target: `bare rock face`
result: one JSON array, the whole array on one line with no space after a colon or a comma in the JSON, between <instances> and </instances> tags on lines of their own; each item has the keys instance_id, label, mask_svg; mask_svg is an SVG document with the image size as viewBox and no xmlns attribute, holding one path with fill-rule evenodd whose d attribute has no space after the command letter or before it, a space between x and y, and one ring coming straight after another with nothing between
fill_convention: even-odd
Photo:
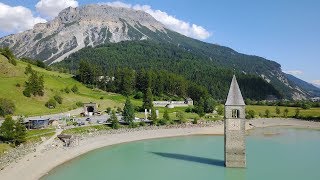
<instances>
[{"instance_id":1,"label":"bare rock face","mask_svg":"<svg viewBox=\"0 0 320 180\"><path fill-rule=\"evenodd\" d=\"M142 11L137 11L132 9L113 7L105 5L89 5L76 8L69 7L60 12L58 16L50 22L44 23L36 24L33 29L16 34L7 36L0 39L0 47L9 46L19 58L24 56L45 61L49 63L59 62L72 53L77 51L87 46L96 46L105 43L116 43L121 41L134 40L152 39L151 32L159 34L166 34L166 30L164 26L150 15Z\"/></svg>"}]
</instances>

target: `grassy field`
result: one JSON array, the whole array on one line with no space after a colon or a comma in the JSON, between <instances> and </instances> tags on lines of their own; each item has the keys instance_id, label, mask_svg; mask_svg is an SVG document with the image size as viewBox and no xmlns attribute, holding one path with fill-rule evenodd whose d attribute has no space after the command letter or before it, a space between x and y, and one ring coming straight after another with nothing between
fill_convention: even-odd
<instances>
[{"instance_id":1,"label":"grassy field","mask_svg":"<svg viewBox=\"0 0 320 180\"><path fill-rule=\"evenodd\" d=\"M256 106L248 105L247 107L246 105L246 110L254 110L257 116L258 115L260 114L265 115L265 111L268 109L270 112L271 117L282 117L285 108L288 108L289 112L288 111L288 116L291 117L295 115L296 107L285 107L279 106L279 108L281 112L278 116L278 114L276 114L276 106ZM313 116L320 117L320 108L318 108L304 109L300 108L300 116Z\"/></svg>"},{"instance_id":2,"label":"grassy field","mask_svg":"<svg viewBox=\"0 0 320 180\"><path fill-rule=\"evenodd\" d=\"M62 134L79 134L93 132L98 131L112 129L108 126L104 125L94 125L90 126L77 127L69 129L63 131Z\"/></svg>"},{"instance_id":3,"label":"grassy field","mask_svg":"<svg viewBox=\"0 0 320 180\"><path fill-rule=\"evenodd\" d=\"M0 143L0 156L5 152L11 149L13 148L8 144L4 143Z\"/></svg>"},{"instance_id":4,"label":"grassy field","mask_svg":"<svg viewBox=\"0 0 320 180\"><path fill-rule=\"evenodd\" d=\"M118 94L105 92L98 90L93 90L86 87L77 81L73 79L71 75L47 70L34 66L31 67L44 76L45 95L41 97L25 97L22 93L24 89L24 85L28 75L24 75L25 67L29 64L21 61L17 61L17 67L10 64L4 56L0 55L0 82L1 86L0 91L0 98L7 98L13 100L16 106L15 115L22 115L29 116L51 114L63 112L77 108L76 102L96 102L99 106L99 110L104 110L108 107L114 108L115 107L122 107L125 100L124 96ZM63 97L63 104L58 104L55 109L48 109L44 104L55 95L59 95ZM78 85L79 93L67 93L60 91L67 87L71 89L73 85ZM133 104L140 105L141 101L133 100ZM20 85L20 87L16 85Z\"/></svg>"},{"instance_id":5,"label":"grassy field","mask_svg":"<svg viewBox=\"0 0 320 180\"><path fill-rule=\"evenodd\" d=\"M55 129L36 129L32 130L28 130L27 132L26 139L27 143L30 142L36 142L41 141L41 137L49 138L55 134Z\"/></svg>"}]
</instances>

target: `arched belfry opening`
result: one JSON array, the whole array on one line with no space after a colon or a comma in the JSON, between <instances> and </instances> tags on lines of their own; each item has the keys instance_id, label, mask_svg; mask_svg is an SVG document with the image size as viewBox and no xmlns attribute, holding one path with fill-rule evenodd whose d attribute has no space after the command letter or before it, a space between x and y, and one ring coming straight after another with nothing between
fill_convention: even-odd
<instances>
[{"instance_id":1,"label":"arched belfry opening","mask_svg":"<svg viewBox=\"0 0 320 180\"><path fill-rule=\"evenodd\" d=\"M228 167L246 167L246 163L245 140L245 104L239 87L235 76L233 76L229 91L225 105L225 114L224 131L225 129L224 136L224 142L225 142L224 146L225 166Z\"/></svg>"},{"instance_id":2,"label":"arched belfry opening","mask_svg":"<svg viewBox=\"0 0 320 180\"><path fill-rule=\"evenodd\" d=\"M237 109L232 109L232 118L240 118L240 111Z\"/></svg>"}]
</instances>

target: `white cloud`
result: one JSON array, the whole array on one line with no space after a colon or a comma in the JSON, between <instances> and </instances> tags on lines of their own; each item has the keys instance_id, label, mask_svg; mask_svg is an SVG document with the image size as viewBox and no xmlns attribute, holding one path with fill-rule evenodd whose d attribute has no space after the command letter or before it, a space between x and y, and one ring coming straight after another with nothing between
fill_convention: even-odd
<instances>
[{"instance_id":1,"label":"white cloud","mask_svg":"<svg viewBox=\"0 0 320 180\"><path fill-rule=\"evenodd\" d=\"M115 2L99 3L102 4L106 4L110 6L117 7L132 8L132 9L144 11L148 13L152 16L157 20L162 23L168 28L172 30L176 31L184 35L198 39L204 40L211 36L211 33L201 26L195 24L191 24L182 20L180 20L173 16L168 14L167 13L160 10L155 10L150 7L152 6L146 5L142 5L138 4L134 5L129 4L118 1L113 1Z\"/></svg>"},{"instance_id":2,"label":"white cloud","mask_svg":"<svg viewBox=\"0 0 320 180\"><path fill-rule=\"evenodd\" d=\"M132 8L132 5L131 4L127 4L119 1L115 1L113 2L99 3L97 4L103 5L107 5L115 7L121 7L128 8Z\"/></svg>"},{"instance_id":3,"label":"white cloud","mask_svg":"<svg viewBox=\"0 0 320 180\"><path fill-rule=\"evenodd\" d=\"M303 73L303 71L299 70L288 70L283 72L285 72L285 73L293 75L302 75Z\"/></svg>"},{"instance_id":4,"label":"white cloud","mask_svg":"<svg viewBox=\"0 0 320 180\"><path fill-rule=\"evenodd\" d=\"M17 6L13 7L2 3L0 3L0 29L1 31L10 32L18 32L33 28L34 24L46 22L46 20L40 17L36 17L33 15L31 10L22 6Z\"/></svg>"},{"instance_id":5,"label":"white cloud","mask_svg":"<svg viewBox=\"0 0 320 180\"><path fill-rule=\"evenodd\" d=\"M36 9L40 14L40 15L45 17L49 19L56 17L59 13L59 12L68 7L77 7L78 5L78 4L77 0L41 0L35 5Z\"/></svg>"},{"instance_id":6,"label":"white cloud","mask_svg":"<svg viewBox=\"0 0 320 180\"><path fill-rule=\"evenodd\" d=\"M312 82L312 84L313 84L319 87L320 87L320 80L314 80L310 82Z\"/></svg>"}]
</instances>

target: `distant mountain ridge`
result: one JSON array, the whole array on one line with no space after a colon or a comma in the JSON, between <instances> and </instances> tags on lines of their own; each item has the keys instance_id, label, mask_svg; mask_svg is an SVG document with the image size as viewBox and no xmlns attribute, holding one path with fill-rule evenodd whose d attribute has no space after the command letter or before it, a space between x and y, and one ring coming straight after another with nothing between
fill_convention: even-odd
<instances>
[{"instance_id":1,"label":"distant mountain ridge","mask_svg":"<svg viewBox=\"0 0 320 180\"><path fill-rule=\"evenodd\" d=\"M118 43L124 41L139 41L144 40L156 42L163 45L170 44L194 55L194 59L205 59L208 66L219 67L234 69L245 74L254 74L261 77L271 84L287 98L300 99L304 99L313 96L313 92L306 90L298 85L292 83L282 71L280 64L260 57L242 54L235 51L230 48L204 42L190 38L168 29L150 15L145 12L126 8L113 7L105 5L88 5L80 7L74 8L69 7L60 12L56 18L49 22L35 25L33 29L20 33L0 38L0 47L9 46L19 58L24 56L45 61L48 64L59 62L86 47L90 46L95 47L103 44ZM92 58L90 60L94 63L96 60Z\"/></svg>"},{"instance_id":2,"label":"distant mountain ridge","mask_svg":"<svg viewBox=\"0 0 320 180\"><path fill-rule=\"evenodd\" d=\"M293 83L293 85L297 86L298 88L300 87L307 91L311 94L315 96L320 97L320 88L315 86L312 84L306 82L290 74L285 74L288 79Z\"/></svg>"}]
</instances>

